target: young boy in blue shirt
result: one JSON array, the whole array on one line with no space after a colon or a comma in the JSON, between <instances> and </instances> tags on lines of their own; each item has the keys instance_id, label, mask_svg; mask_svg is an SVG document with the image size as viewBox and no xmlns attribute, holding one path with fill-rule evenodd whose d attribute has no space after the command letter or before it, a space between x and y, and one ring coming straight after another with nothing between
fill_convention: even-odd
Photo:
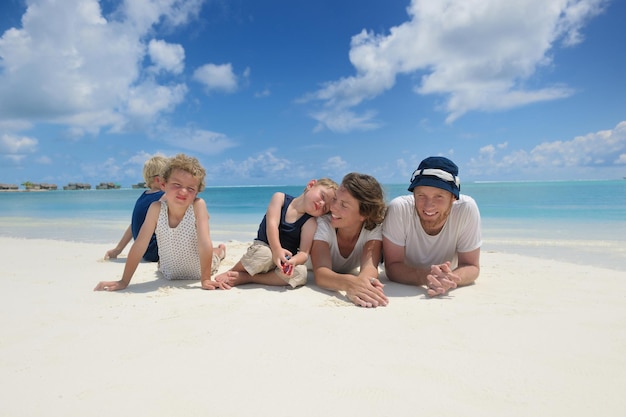
<instances>
[{"instance_id":1,"label":"young boy in blue shirt","mask_svg":"<svg viewBox=\"0 0 626 417\"><path fill-rule=\"evenodd\" d=\"M157 155L147 160L144 165L143 170L143 175L145 183L149 189L142 193L136 202L132 213L131 222L116 247L107 251L104 257L106 259L115 259L125 248L132 239L136 239L143 224L149 207L154 201L158 201L164 193L161 189L161 175L167 163L167 158ZM156 263L159 259L157 242L155 234L153 235L143 256L143 260Z\"/></svg>"}]
</instances>

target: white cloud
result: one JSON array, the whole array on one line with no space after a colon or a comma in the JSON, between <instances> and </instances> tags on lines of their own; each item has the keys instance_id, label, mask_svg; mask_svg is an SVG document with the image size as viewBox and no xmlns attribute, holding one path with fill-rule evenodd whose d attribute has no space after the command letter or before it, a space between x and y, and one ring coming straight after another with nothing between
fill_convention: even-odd
<instances>
[{"instance_id":1,"label":"white cloud","mask_svg":"<svg viewBox=\"0 0 626 417\"><path fill-rule=\"evenodd\" d=\"M147 160L153 157L158 155L161 156L166 156L162 153L158 152L152 154L144 151L140 151L135 154L128 159L125 164L128 165L133 165L141 167L143 170L143 166Z\"/></svg>"},{"instance_id":2,"label":"white cloud","mask_svg":"<svg viewBox=\"0 0 626 417\"><path fill-rule=\"evenodd\" d=\"M18 136L4 133L0 138L0 154L11 155L22 155L28 153L32 153L36 151L38 145L38 141L39 140L24 136Z\"/></svg>"},{"instance_id":3,"label":"white cloud","mask_svg":"<svg viewBox=\"0 0 626 417\"><path fill-rule=\"evenodd\" d=\"M338 171L342 172L346 170L348 165L346 161L344 160L339 156L335 156L327 159L323 166L325 170L329 170L334 172Z\"/></svg>"},{"instance_id":4,"label":"white cloud","mask_svg":"<svg viewBox=\"0 0 626 417\"><path fill-rule=\"evenodd\" d=\"M146 38L158 25L172 27L187 23L199 13L202 0L137 0L121 2L118 9L109 16L104 16L97 0L66 0L62 2L30 0L22 20L22 27L5 30L0 39L0 124L18 126L20 120L32 120L69 125L66 130L74 135L84 133L97 134L103 127L111 127L113 131L122 130L134 117L151 118L163 111L168 111L181 102L187 88L183 85L160 85L151 80L141 63L148 52L155 68L177 74L183 70L184 51L180 45L156 41L146 44Z\"/></svg>"},{"instance_id":5,"label":"white cloud","mask_svg":"<svg viewBox=\"0 0 626 417\"><path fill-rule=\"evenodd\" d=\"M263 98L268 97L272 94L271 93L270 89L267 88L263 90L255 93L254 96L256 98Z\"/></svg>"},{"instance_id":6,"label":"white cloud","mask_svg":"<svg viewBox=\"0 0 626 417\"><path fill-rule=\"evenodd\" d=\"M128 103L128 113L133 116L146 117L151 117L163 111L169 111L183 100L187 90L186 85L182 84L167 86L158 85L152 81L149 81L130 89Z\"/></svg>"},{"instance_id":7,"label":"white cloud","mask_svg":"<svg viewBox=\"0 0 626 417\"><path fill-rule=\"evenodd\" d=\"M49 156L43 155L36 159L36 162L39 164L44 165L48 165L52 164L52 160Z\"/></svg>"},{"instance_id":8,"label":"white cloud","mask_svg":"<svg viewBox=\"0 0 626 417\"><path fill-rule=\"evenodd\" d=\"M97 164L92 163L88 164L82 163L80 165L82 173L88 178L100 179L100 181L114 181L120 179L123 172L122 167L118 164L114 158L107 158L104 162Z\"/></svg>"},{"instance_id":9,"label":"white cloud","mask_svg":"<svg viewBox=\"0 0 626 417\"><path fill-rule=\"evenodd\" d=\"M161 22L167 27L173 28L184 25L197 18L204 0L129 0L122 3L118 12L127 22L130 27L134 27L137 33L145 33L155 24Z\"/></svg>"},{"instance_id":10,"label":"white cloud","mask_svg":"<svg viewBox=\"0 0 626 417\"><path fill-rule=\"evenodd\" d=\"M341 111L321 111L311 114L312 117L320 123L313 130L317 132L326 128L332 131L344 133L355 130L359 130L364 131L376 129L380 124L372 120L377 113L370 111L360 115L348 110Z\"/></svg>"},{"instance_id":11,"label":"white cloud","mask_svg":"<svg viewBox=\"0 0 626 417\"><path fill-rule=\"evenodd\" d=\"M220 153L229 148L237 146L237 143L224 134L197 128L179 128L163 125L159 129L153 136L173 147L207 155L215 155Z\"/></svg>"},{"instance_id":12,"label":"white cloud","mask_svg":"<svg viewBox=\"0 0 626 417\"><path fill-rule=\"evenodd\" d=\"M572 89L561 85L550 85L532 90L524 84L540 68L551 65L550 51L561 41L566 47L582 41L581 28L593 17L602 12L607 0L523 0L512 2L497 0L413 0L407 10L410 20L393 28L385 35L364 30L352 38L349 56L357 74L327 83L319 90L304 97L303 101L319 100L337 118L349 109L375 97L392 88L398 75L420 76L419 82L414 88L415 93L443 95L445 99L442 109L450 122L470 111L486 111L503 110L536 102L558 99L574 94ZM372 115L365 115L354 119L356 129ZM333 131L334 126L330 123L326 126ZM344 130L350 128L350 124L345 124ZM326 119L318 118L324 124Z\"/></svg>"},{"instance_id":13,"label":"white cloud","mask_svg":"<svg viewBox=\"0 0 626 417\"><path fill-rule=\"evenodd\" d=\"M249 183L251 178L255 179L251 183L257 183L264 180L268 184L273 184L277 178L288 178L292 180L303 178L308 174L299 169L294 166L290 159L277 157L274 150L270 149L255 156L252 156L242 161L227 160L221 163L217 169L220 173L222 177L225 176L234 180L243 180L243 183Z\"/></svg>"},{"instance_id":14,"label":"white cloud","mask_svg":"<svg viewBox=\"0 0 626 417\"><path fill-rule=\"evenodd\" d=\"M229 62L228 64L217 65L213 64L206 64L198 68L194 71L193 78L197 81L204 85L208 92L213 91L234 92L237 88L237 77L233 71L232 66Z\"/></svg>"},{"instance_id":15,"label":"white cloud","mask_svg":"<svg viewBox=\"0 0 626 417\"><path fill-rule=\"evenodd\" d=\"M181 45L168 43L162 40L153 40L148 43L148 52L153 63L155 71L167 71L176 74L182 73L184 66L185 53L184 49Z\"/></svg>"},{"instance_id":16,"label":"white cloud","mask_svg":"<svg viewBox=\"0 0 626 417\"><path fill-rule=\"evenodd\" d=\"M506 143L497 145L489 145L480 149L479 156L470 160L469 166L471 174L476 176L495 175L502 173L524 173L523 177L533 178L532 171L544 174L549 173L566 172L575 178L580 169L591 170L601 168L609 168L626 163L626 121L622 121L613 130L605 130L576 137L567 141L560 141L544 142L529 150L517 149L508 153L504 153L508 147Z\"/></svg>"}]
</instances>

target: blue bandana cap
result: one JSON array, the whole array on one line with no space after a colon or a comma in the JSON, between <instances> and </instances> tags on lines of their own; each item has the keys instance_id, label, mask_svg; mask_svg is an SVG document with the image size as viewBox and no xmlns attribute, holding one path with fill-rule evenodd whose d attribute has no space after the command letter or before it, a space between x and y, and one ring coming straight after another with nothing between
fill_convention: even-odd
<instances>
[{"instance_id":1,"label":"blue bandana cap","mask_svg":"<svg viewBox=\"0 0 626 417\"><path fill-rule=\"evenodd\" d=\"M460 180L458 176L458 168L456 164L447 158L438 156L435 156L426 158L422 161L412 175L408 191L412 192L415 187L420 186L427 186L436 187L451 192L458 200L460 191Z\"/></svg>"}]
</instances>

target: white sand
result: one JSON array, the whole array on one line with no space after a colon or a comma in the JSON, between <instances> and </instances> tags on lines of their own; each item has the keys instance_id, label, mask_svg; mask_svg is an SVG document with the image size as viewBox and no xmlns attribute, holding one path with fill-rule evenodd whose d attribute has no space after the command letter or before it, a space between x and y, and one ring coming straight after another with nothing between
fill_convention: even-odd
<instances>
[{"instance_id":1,"label":"white sand","mask_svg":"<svg viewBox=\"0 0 626 417\"><path fill-rule=\"evenodd\" d=\"M498 253L483 253L481 275L476 285L454 291L447 298L427 299L421 289L387 282L388 307L369 310L353 306L341 296L310 285L294 290L248 285L228 291L202 291L196 281L169 282L155 277L156 264L141 264L128 289L118 293L92 292L98 280L120 279L124 261L101 261L108 245L0 238L1 258L0 329L0 416L475 416L623 416L626 409L626 273L619 271ZM227 242L228 256L221 269L229 268L245 250L247 243Z\"/></svg>"}]
</instances>

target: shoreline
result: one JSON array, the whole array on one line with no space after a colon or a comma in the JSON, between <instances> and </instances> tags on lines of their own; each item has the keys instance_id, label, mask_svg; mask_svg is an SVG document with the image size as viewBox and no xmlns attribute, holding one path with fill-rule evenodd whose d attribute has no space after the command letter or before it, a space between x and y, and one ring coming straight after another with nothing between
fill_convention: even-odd
<instances>
[{"instance_id":1,"label":"shoreline","mask_svg":"<svg viewBox=\"0 0 626 417\"><path fill-rule=\"evenodd\" d=\"M125 259L105 261L101 258L110 245L0 237L3 258L3 290L0 296L0 324L4 330L0 350L0 376L5 388L0 394L0 410L7 415L122 415L167 416L171 415L288 416L350 415L375 416L413 416L417 410L427 415L452 416L604 415L618 417L626 407L620 388L626 384L624 293L626 289L626 275L623 271L488 251L482 256L480 277L474 285L452 291L448 297L429 299L421 288L392 283L381 277L391 304L373 310L352 306L343 295L321 289L310 280L306 286L295 290L247 285L227 291L201 291L198 281L167 281L157 275L155 263L141 263L128 289L113 293L91 291L98 281L121 278ZM230 268L246 250L248 242L213 242L227 244L227 254L219 272Z\"/></svg>"},{"instance_id":2,"label":"shoreline","mask_svg":"<svg viewBox=\"0 0 626 417\"><path fill-rule=\"evenodd\" d=\"M528 225L514 221L504 222L497 220L483 220L483 252L491 251L528 256L548 260L563 261L578 264L621 270L626 262L626 222L614 223L609 231L600 223L572 224L572 230L566 230L560 233L545 229L543 223ZM127 213L119 218L113 219L86 219L55 218L39 219L28 217L0 217L0 237L14 238L41 239L66 242L80 242L115 246L128 225ZM258 225L256 216L238 216L229 217L219 216L211 219L211 236L214 242L241 241L251 241L255 238ZM126 249L126 253L130 248L130 244Z\"/></svg>"}]
</instances>

